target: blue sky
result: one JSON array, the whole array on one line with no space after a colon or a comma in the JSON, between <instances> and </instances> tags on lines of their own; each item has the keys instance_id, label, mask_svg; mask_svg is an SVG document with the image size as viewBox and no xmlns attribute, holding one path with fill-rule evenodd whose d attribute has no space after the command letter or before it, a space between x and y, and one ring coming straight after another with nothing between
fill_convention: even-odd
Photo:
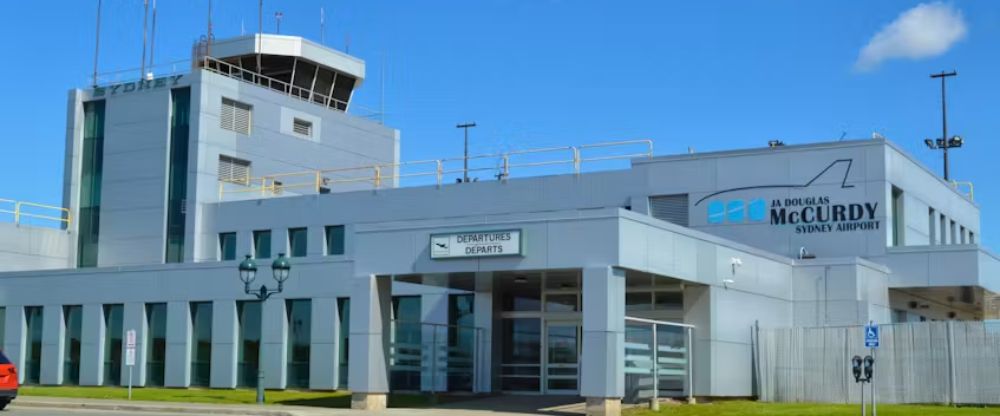
<instances>
[{"instance_id":1,"label":"blue sky","mask_svg":"<svg viewBox=\"0 0 1000 416\"><path fill-rule=\"evenodd\" d=\"M872 38L919 1L741 1L737 2L500 0L454 1L265 0L264 30L274 32L274 11L283 11L282 33L320 39L319 8L327 9L327 45L343 50L349 35L350 53L368 61L368 83L356 93L356 103L378 107L380 73L385 62L387 124L402 130L404 161L461 155L461 134L455 122L473 120L480 125L472 133L473 152L651 137L660 154L757 146L777 137L790 144L849 137L864 138L876 131L897 142L936 171L940 171L940 153L924 148L922 138L940 136L939 85L927 75L945 69L957 69L960 75L949 83L949 130L966 138L966 147L953 152L953 179L975 181L977 202L983 207L983 241L998 246L1000 190L993 158L1000 154L998 104L1000 88L1000 2L960 1L937 4L961 14L967 32L942 50L917 58L889 59L862 72L856 65L861 51ZM5 99L0 118L5 126L0 161L0 198L60 203L67 89L86 86L92 67L96 1L61 0L42 8L39 2L7 2L0 36L7 59L0 69ZM141 56L142 0L104 0L100 72L137 67ZM160 0L156 52L158 63L189 58L191 43L205 32L207 0ZM219 38L256 30L256 0L215 0L215 32Z\"/></svg>"}]
</instances>

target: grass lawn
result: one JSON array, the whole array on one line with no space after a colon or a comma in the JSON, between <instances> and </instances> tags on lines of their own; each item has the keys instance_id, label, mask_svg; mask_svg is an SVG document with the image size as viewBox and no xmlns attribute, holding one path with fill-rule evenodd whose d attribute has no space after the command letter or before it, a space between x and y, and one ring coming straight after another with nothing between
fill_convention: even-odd
<instances>
[{"instance_id":1,"label":"grass lawn","mask_svg":"<svg viewBox=\"0 0 1000 416\"><path fill-rule=\"evenodd\" d=\"M251 389L202 389L196 388L184 389L162 388L133 388L133 400L221 404L254 404L256 399L256 391ZM350 408L350 393L346 391L318 391L270 390L265 393L266 404L276 404L339 408ZM125 400L128 396L127 388L117 387L20 386L19 395L35 396ZM430 405L430 395L396 394L389 396L389 407L421 407ZM440 402L449 401L450 397L441 397Z\"/></svg>"},{"instance_id":2,"label":"grass lawn","mask_svg":"<svg viewBox=\"0 0 1000 416\"><path fill-rule=\"evenodd\" d=\"M754 416L758 415L793 416L857 416L860 412L860 407L855 405L763 403L744 401L720 401L720 402L692 405L662 405L659 413L643 409L634 409L624 412L628 416L648 416L659 415L682 416L730 416ZM947 416L1000 415L1000 408L994 407L981 408L973 407L964 407L956 408L940 406L894 405L883 405L879 404L877 409L880 416L927 415L940 416Z\"/></svg>"}]
</instances>

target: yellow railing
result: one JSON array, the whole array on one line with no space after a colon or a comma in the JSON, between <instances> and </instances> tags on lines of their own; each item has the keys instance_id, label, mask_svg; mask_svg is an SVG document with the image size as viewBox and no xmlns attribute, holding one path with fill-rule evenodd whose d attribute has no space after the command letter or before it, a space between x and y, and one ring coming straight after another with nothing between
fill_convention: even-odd
<instances>
[{"instance_id":1,"label":"yellow railing","mask_svg":"<svg viewBox=\"0 0 1000 416\"><path fill-rule=\"evenodd\" d=\"M71 223L71 214L70 210L66 208L30 202L13 200L0 198L0 219L12 218L14 224L20 225L22 223L34 225L39 225L38 221L50 224L55 224L61 227L68 227Z\"/></svg>"},{"instance_id":2,"label":"yellow railing","mask_svg":"<svg viewBox=\"0 0 1000 416\"><path fill-rule=\"evenodd\" d=\"M230 194L244 194L248 198L275 196L287 192L293 194L315 194L331 192L334 186L348 187L344 190L375 189L396 186L401 179L425 178L439 186L443 184L446 176L457 175L460 181L465 174L478 174L489 172L494 179L504 181L511 177L512 171L571 164L573 173L579 174L584 164L588 163L649 157L653 156L653 142L647 139L637 140L599 143L577 146L543 148L454 158L415 161L344 168L313 170L265 175L237 180L219 180L219 193L220 201ZM495 161L495 166L483 166L483 161ZM597 150L608 151L602 154L588 154ZM470 167L464 168L467 160Z\"/></svg>"}]
</instances>

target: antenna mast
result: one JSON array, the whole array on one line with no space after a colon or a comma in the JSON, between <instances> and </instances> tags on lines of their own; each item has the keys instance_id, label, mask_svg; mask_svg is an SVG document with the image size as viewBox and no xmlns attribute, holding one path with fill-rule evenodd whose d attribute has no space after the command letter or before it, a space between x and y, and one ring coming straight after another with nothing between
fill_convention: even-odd
<instances>
[{"instance_id":1,"label":"antenna mast","mask_svg":"<svg viewBox=\"0 0 1000 416\"><path fill-rule=\"evenodd\" d=\"M147 26L148 16L149 0L144 0L144 13L142 37L143 42L142 47L142 54L140 70L140 79L143 79L145 76L146 54L148 41L148 33Z\"/></svg>"},{"instance_id":2,"label":"antenna mast","mask_svg":"<svg viewBox=\"0 0 1000 416\"><path fill-rule=\"evenodd\" d=\"M153 0L152 3L153 7L152 18L152 24L150 38L149 42L150 44L150 49L149 68L152 73L154 65L155 40L156 28L157 4L156 0Z\"/></svg>"},{"instance_id":3,"label":"antenna mast","mask_svg":"<svg viewBox=\"0 0 1000 416\"><path fill-rule=\"evenodd\" d=\"M323 7L321 7L320 10L320 36L321 44L325 44L325 11Z\"/></svg>"},{"instance_id":4,"label":"antenna mast","mask_svg":"<svg viewBox=\"0 0 1000 416\"><path fill-rule=\"evenodd\" d=\"M97 14L96 21L95 42L94 61L93 78L92 83L95 88L98 84L98 61L100 41L100 31L102 0L98 0Z\"/></svg>"}]
</instances>

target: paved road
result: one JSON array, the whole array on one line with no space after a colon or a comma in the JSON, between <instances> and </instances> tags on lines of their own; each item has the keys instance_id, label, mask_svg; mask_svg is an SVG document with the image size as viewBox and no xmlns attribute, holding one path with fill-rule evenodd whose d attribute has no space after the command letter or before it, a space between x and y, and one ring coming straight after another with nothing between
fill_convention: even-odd
<instances>
[{"instance_id":1,"label":"paved road","mask_svg":"<svg viewBox=\"0 0 1000 416\"><path fill-rule=\"evenodd\" d=\"M189 414L185 415L165 413L137 412L111 412L104 410L86 410L64 409L50 409L18 407L12 404L4 411L0 411L0 416L99 416L112 414L116 416L192 416Z\"/></svg>"}]
</instances>

